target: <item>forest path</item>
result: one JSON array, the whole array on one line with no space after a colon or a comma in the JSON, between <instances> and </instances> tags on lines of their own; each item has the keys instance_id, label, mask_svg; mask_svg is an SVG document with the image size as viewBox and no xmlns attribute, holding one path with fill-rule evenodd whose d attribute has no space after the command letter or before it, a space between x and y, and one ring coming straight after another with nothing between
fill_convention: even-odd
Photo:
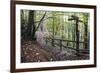
<instances>
[{"instance_id":1,"label":"forest path","mask_svg":"<svg viewBox=\"0 0 100 73\"><path fill-rule=\"evenodd\" d=\"M53 59L51 54L48 52L40 48L43 48L36 42L33 43L32 41L25 41L23 45L22 43L21 50L21 62L41 62L52 61L52 59Z\"/></svg>"},{"instance_id":2,"label":"forest path","mask_svg":"<svg viewBox=\"0 0 100 73\"><path fill-rule=\"evenodd\" d=\"M21 62L25 63L26 62L42 62L53 61L57 61L72 60L84 60L89 59L89 55L88 54L84 54L81 53L79 54L83 54L82 55L78 57L76 54L75 50L68 49L64 50L61 51L61 50L51 46L47 45L40 45L39 43L30 41L29 40L27 41L23 41L25 42L21 44Z\"/></svg>"}]
</instances>

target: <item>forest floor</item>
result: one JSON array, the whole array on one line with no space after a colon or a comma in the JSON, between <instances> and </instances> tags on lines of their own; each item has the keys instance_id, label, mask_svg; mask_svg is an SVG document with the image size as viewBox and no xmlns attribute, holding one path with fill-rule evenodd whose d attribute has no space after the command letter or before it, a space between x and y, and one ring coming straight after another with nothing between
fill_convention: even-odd
<instances>
[{"instance_id":1,"label":"forest floor","mask_svg":"<svg viewBox=\"0 0 100 73\"><path fill-rule=\"evenodd\" d=\"M31 62L42 62L53 61L57 61L72 60L84 60L89 59L89 55L85 54L86 55L78 56L76 55L76 51L70 50L72 49L67 49L67 52L66 50L62 50L61 52L61 50L56 48L57 47L53 47L48 45L40 45L39 43L30 41L29 40L27 41L23 41L25 42L21 44L21 61L22 63Z\"/></svg>"}]
</instances>

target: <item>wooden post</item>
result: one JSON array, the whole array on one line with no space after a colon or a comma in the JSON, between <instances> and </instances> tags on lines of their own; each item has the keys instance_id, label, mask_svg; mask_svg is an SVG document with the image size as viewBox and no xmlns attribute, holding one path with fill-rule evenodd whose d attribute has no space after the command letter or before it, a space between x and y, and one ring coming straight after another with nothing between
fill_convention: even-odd
<instances>
[{"instance_id":1,"label":"wooden post","mask_svg":"<svg viewBox=\"0 0 100 73\"><path fill-rule=\"evenodd\" d=\"M85 24L84 29L84 48L87 49L88 47L88 42L87 44L88 40L88 36L87 38L88 34L87 35L88 31L88 27L87 29L88 26L87 23L83 23Z\"/></svg>"},{"instance_id":2,"label":"wooden post","mask_svg":"<svg viewBox=\"0 0 100 73\"><path fill-rule=\"evenodd\" d=\"M77 17L76 22L76 44L77 56L79 56L79 34L78 25L78 21L79 19Z\"/></svg>"},{"instance_id":3,"label":"wooden post","mask_svg":"<svg viewBox=\"0 0 100 73\"><path fill-rule=\"evenodd\" d=\"M67 19L70 21L75 20L76 22L76 51L77 51L76 55L79 56L79 31L78 26L78 22L82 22L83 21L79 20L79 17L72 15L70 19Z\"/></svg>"},{"instance_id":4,"label":"wooden post","mask_svg":"<svg viewBox=\"0 0 100 73\"><path fill-rule=\"evenodd\" d=\"M60 41L60 51L62 51L62 38Z\"/></svg>"},{"instance_id":5,"label":"wooden post","mask_svg":"<svg viewBox=\"0 0 100 73\"><path fill-rule=\"evenodd\" d=\"M48 40L49 39L45 38L46 40L46 45L48 41Z\"/></svg>"},{"instance_id":6,"label":"wooden post","mask_svg":"<svg viewBox=\"0 0 100 73\"><path fill-rule=\"evenodd\" d=\"M54 46L54 16L53 18L53 33L52 38L53 36L52 42L52 46Z\"/></svg>"}]
</instances>

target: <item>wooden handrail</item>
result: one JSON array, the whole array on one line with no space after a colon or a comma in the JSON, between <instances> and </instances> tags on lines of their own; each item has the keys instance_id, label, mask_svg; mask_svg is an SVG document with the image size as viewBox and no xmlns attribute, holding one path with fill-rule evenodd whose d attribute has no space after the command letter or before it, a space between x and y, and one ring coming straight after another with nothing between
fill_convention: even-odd
<instances>
[{"instance_id":1,"label":"wooden handrail","mask_svg":"<svg viewBox=\"0 0 100 73\"><path fill-rule=\"evenodd\" d=\"M75 42L77 41L67 40L61 39L57 39L53 38L55 39L51 38L45 38L48 39L54 40L58 40L61 41L59 40L70 42ZM89 42L79 41L79 43L87 43Z\"/></svg>"}]
</instances>

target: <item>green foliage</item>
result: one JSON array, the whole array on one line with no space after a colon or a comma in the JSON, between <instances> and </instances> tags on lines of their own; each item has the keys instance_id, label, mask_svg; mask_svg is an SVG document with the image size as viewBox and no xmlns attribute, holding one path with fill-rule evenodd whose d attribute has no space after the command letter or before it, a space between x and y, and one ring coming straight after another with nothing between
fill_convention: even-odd
<instances>
[{"instance_id":1,"label":"green foliage","mask_svg":"<svg viewBox=\"0 0 100 73\"><path fill-rule=\"evenodd\" d=\"M87 13L83 13L83 22L85 23L89 22L88 21L89 14Z\"/></svg>"}]
</instances>

